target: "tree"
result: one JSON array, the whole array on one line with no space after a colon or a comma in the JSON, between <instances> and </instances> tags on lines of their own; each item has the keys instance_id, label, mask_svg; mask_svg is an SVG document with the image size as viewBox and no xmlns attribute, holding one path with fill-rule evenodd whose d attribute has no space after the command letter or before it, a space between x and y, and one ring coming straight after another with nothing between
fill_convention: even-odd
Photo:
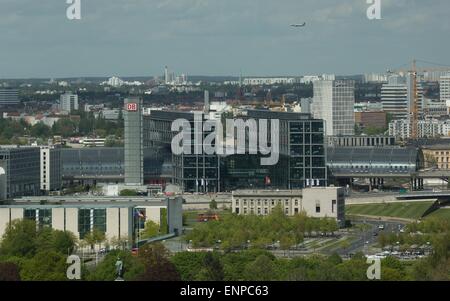
<instances>
[{"instance_id":1,"label":"tree","mask_svg":"<svg viewBox=\"0 0 450 301\"><path fill-rule=\"evenodd\" d=\"M119 194L121 196L137 196L137 194L136 190L126 189L122 190L121 190Z\"/></svg>"},{"instance_id":2,"label":"tree","mask_svg":"<svg viewBox=\"0 0 450 301\"><path fill-rule=\"evenodd\" d=\"M148 220L145 224L145 226L143 232L141 233L141 237L144 239L146 239L157 236L159 234L159 230L160 226L154 222L150 220Z\"/></svg>"},{"instance_id":3,"label":"tree","mask_svg":"<svg viewBox=\"0 0 450 301\"><path fill-rule=\"evenodd\" d=\"M209 253L207 253L204 258L203 263L203 267L200 272L197 276L196 280L203 281L223 281L224 279L224 274L223 267L219 259L217 254Z\"/></svg>"},{"instance_id":4,"label":"tree","mask_svg":"<svg viewBox=\"0 0 450 301\"><path fill-rule=\"evenodd\" d=\"M144 272L136 278L141 281L177 281L181 280L180 274L178 272L174 264L169 261L169 253L167 249L160 243L156 243L154 244L148 244L139 249L139 257L142 261L144 265Z\"/></svg>"},{"instance_id":5,"label":"tree","mask_svg":"<svg viewBox=\"0 0 450 301\"><path fill-rule=\"evenodd\" d=\"M180 274L182 281L193 281L199 279L198 275L202 269L204 265L204 259L207 253L199 252L179 252L170 258L170 261L175 265L177 270Z\"/></svg>"},{"instance_id":6,"label":"tree","mask_svg":"<svg viewBox=\"0 0 450 301\"><path fill-rule=\"evenodd\" d=\"M19 281L21 280L19 272L19 268L17 264L12 263L8 262L0 262L0 281Z\"/></svg>"},{"instance_id":7,"label":"tree","mask_svg":"<svg viewBox=\"0 0 450 301\"><path fill-rule=\"evenodd\" d=\"M123 263L123 279L126 281L133 281L137 279L144 271L144 266L142 262L137 258L131 255L130 251L124 251L114 250L106 255L105 257L95 269L91 272L87 278L87 280L94 281L114 281L117 277L115 264L119 258Z\"/></svg>"},{"instance_id":8,"label":"tree","mask_svg":"<svg viewBox=\"0 0 450 301\"><path fill-rule=\"evenodd\" d=\"M265 255L261 255L257 257L255 261L248 264L245 268L244 274L245 280L250 281L272 281L276 280L275 269L275 265L273 261L269 257Z\"/></svg>"},{"instance_id":9,"label":"tree","mask_svg":"<svg viewBox=\"0 0 450 301\"><path fill-rule=\"evenodd\" d=\"M32 137L34 137L47 138L51 136L51 128L46 125L42 123L37 123L33 126L32 127L30 133Z\"/></svg>"},{"instance_id":10,"label":"tree","mask_svg":"<svg viewBox=\"0 0 450 301\"><path fill-rule=\"evenodd\" d=\"M22 266L21 272L21 276L22 280L27 281L60 281L67 280L66 273L66 257L61 254L54 251L46 251L44 252L39 252L32 258L25 260Z\"/></svg>"},{"instance_id":11,"label":"tree","mask_svg":"<svg viewBox=\"0 0 450 301\"><path fill-rule=\"evenodd\" d=\"M85 235L84 239L91 247L91 249L94 249L94 246L97 244L101 245L100 244L105 241L106 237L105 238L105 233L96 228L93 229L93 230Z\"/></svg>"},{"instance_id":12,"label":"tree","mask_svg":"<svg viewBox=\"0 0 450 301\"><path fill-rule=\"evenodd\" d=\"M37 239L36 223L33 221L24 219L22 220L14 220L10 222L7 226L1 242L0 249L0 253L7 256L30 257L34 255L36 251L36 237Z\"/></svg>"}]
</instances>

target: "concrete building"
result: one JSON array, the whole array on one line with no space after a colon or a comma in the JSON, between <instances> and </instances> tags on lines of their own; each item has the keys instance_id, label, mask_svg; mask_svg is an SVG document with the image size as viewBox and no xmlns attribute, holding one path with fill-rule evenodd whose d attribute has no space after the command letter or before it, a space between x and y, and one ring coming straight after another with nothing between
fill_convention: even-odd
<instances>
[{"instance_id":1,"label":"concrete building","mask_svg":"<svg viewBox=\"0 0 450 301\"><path fill-rule=\"evenodd\" d=\"M143 170L143 113L142 98L129 98L125 99L124 119L125 127L124 135L125 137L125 183L131 185L143 185L144 181Z\"/></svg>"},{"instance_id":2,"label":"concrete building","mask_svg":"<svg viewBox=\"0 0 450 301\"><path fill-rule=\"evenodd\" d=\"M164 218L168 226L167 233L182 234L182 206L183 200L179 198L161 198L129 197L125 198L115 197L78 197L66 196L64 197L42 197L15 199L12 204L0 206L0 237L4 234L7 226L11 221L19 219L28 219L35 220L38 225L50 227L57 230L70 231L79 239L83 239L87 233L95 229L104 232L107 240L116 239L127 240L129 246L135 245L140 239L139 233L143 230L146 221L151 220L160 225ZM40 204L44 201L45 205Z\"/></svg>"},{"instance_id":3,"label":"concrete building","mask_svg":"<svg viewBox=\"0 0 450 301\"><path fill-rule=\"evenodd\" d=\"M251 214L260 215L269 215L276 206L281 206L285 214L290 216L304 212L310 217L319 218L327 217L336 219L342 227L345 222L345 202L344 189L339 187L316 187L312 188L306 188L299 190L241 190L233 191L232 196L232 212L241 215L247 215Z\"/></svg>"},{"instance_id":4,"label":"concrete building","mask_svg":"<svg viewBox=\"0 0 450 301\"><path fill-rule=\"evenodd\" d=\"M18 90L14 89L0 89L0 107L4 106L17 105L20 103L18 95Z\"/></svg>"},{"instance_id":5,"label":"concrete building","mask_svg":"<svg viewBox=\"0 0 450 301\"><path fill-rule=\"evenodd\" d=\"M428 120L420 120L418 123L418 138L446 137L450 136L450 120L426 119ZM389 123L389 135L397 138L406 139L410 138L412 133L411 124L408 120L394 120Z\"/></svg>"},{"instance_id":6,"label":"concrete building","mask_svg":"<svg viewBox=\"0 0 450 301\"><path fill-rule=\"evenodd\" d=\"M62 185L62 170L61 153L61 149L57 146L45 146L40 148L40 187L41 191L47 192L52 191L57 191L61 189Z\"/></svg>"},{"instance_id":7,"label":"concrete building","mask_svg":"<svg viewBox=\"0 0 450 301\"><path fill-rule=\"evenodd\" d=\"M412 106L413 106L413 97L412 93L413 89L413 77L410 73L408 76L404 77L398 75L394 75L388 78L388 83L382 86L381 94L381 98L384 112L391 114L393 119L404 119L409 118ZM419 82L417 88L418 89L419 105L419 112L422 113L423 91L422 85Z\"/></svg>"},{"instance_id":8,"label":"concrete building","mask_svg":"<svg viewBox=\"0 0 450 301\"><path fill-rule=\"evenodd\" d=\"M362 111L360 112L355 112L355 122L360 128L364 129L370 127L368 128L372 128L385 129L387 126L387 116L386 112L382 111Z\"/></svg>"},{"instance_id":9,"label":"concrete building","mask_svg":"<svg viewBox=\"0 0 450 301\"><path fill-rule=\"evenodd\" d=\"M440 100L443 102L450 102L450 73L446 74L448 75L442 76L440 78Z\"/></svg>"},{"instance_id":10,"label":"concrete building","mask_svg":"<svg viewBox=\"0 0 450 301\"><path fill-rule=\"evenodd\" d=\"M425 168L436 168L440 170L450 170L450 145L442 144L440 145L436 145L424 146L422 149L424 155L425 161Z\"/></svg>"},{"instance_id":11,"label":"concrete building","mask_svg":"<svg viewBox=\"0 0 450 301\"><path fill-rule=\"evenodd\" d=\"M38 196L40 193L40 149L36 147L0 146L0 168L2 169L1 173L4 173L3 178L0 182L2 183L2 187L0 187L0 196L3 196L3 199L9 199L24 196Z\"/></svg>"},{"instance_id":12,"label":"concrete building","mask_svg":"<svg viewBox=\"0 0 450 301\"><path fill-rule=\"evenodd\" d=\"M312 111L315 118L325 120L326 124L326 135L354 135L354 129L355 119L354 110L355 98L354 94L355 88L355 82L350 80L337 80L333 81L329 80L323 80L319 81L314 81L314 97Z\"/></svg>"},{"instance_id":13,"label":"concrete building","mask_svg":"<svg viewBox=\"0 0 450 301\"><path fill-rule=\"evenodd\" d=\"M429 117L434 118L439 118L444 117L449 115L450 109L450 99L446 101L447 100L439 99L432 99L424 98L423 103L423 114L425 118Z\"/></svg>"},{"instance_id":14,"label":"concrete building","mask_svg":"<svg viewBox=\"0 0 450 301\"><path fill-rule=\"evenodd\" d=\"M61 95L60 98L60 107L61 111L67 112L70 113L79 109L78 99L78 95L69 92L65 92L67 93Z\"/></svg>"}]
</instances>

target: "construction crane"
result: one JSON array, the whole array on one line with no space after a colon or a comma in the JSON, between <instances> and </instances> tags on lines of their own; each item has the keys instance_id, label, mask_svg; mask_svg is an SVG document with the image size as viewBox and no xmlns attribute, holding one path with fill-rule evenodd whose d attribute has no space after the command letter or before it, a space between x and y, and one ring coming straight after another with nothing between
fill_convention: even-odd
<instances>
[{"instance_id":1,"label":"construction crane","mask_svg":"<svg viewBox=\"0 0 450 301\"><path fill-rule=\"evenodd\" d=\"M419 101L418 80L418 73L431 72L436 71L440 71L445 72L450 71L450 66L442 67L428 67L417 69L417 61L415 58L412 62L412 66L410 70L404 70L400 69L394 70L388 70L388 73L400 73L411 74L412 78L411 77L412 83L412 90L411 94L413 99L412 100L412 105L409 106L409 112L411 128L411 139L417 139L419 135L419 126L418 128L419 120L419 105L420 99ZM433 64L435 63L431 63L424 61L420 61L426 63ZM445 66L444 64L440 66Z\"/></svg>"}]
</instances>

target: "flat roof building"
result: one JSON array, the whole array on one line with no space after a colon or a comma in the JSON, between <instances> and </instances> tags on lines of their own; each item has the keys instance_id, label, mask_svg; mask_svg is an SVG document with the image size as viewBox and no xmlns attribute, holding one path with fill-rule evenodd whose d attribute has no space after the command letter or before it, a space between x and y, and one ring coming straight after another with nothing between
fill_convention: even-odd
<instances>
[{"instance_id":1,"label":"flat roof building","mask_svg":"<svg viewBox=\"0 0 450 301\"><path fill-rule=\"evenodd\" d=\"M2 182L1 180L0 195L5 199L9 199L24 196L38 196L40 193L40 149L36 147L1 146L0 147L0 167L4 174Z\"/></svg>"},{"instance_id":2,"label":"flat roof building","mask_svg":"<svg viewBox=\"0 0 450 301\"><path fill-rule=\"evenodd\" d=\"M182 198L115 197L83 197L66 196L62 197L36 197L17 199L11 204L0 206L0 237L4 234L7 226L11 221L19 219L30 219L35 221L39 227L50 227L57 230L73 232L77 238L84 239L85 235L95 229L104 233L107 240L116 239L127 240L129 246L134 245L141 240L139 234L143 230L146 221L151 220L159 224L166 218L167 228L165 232L179 235L182 231Z\"/></svg>"},{"instance_id":3,"label":"flat roof building","mask_svg":"<svg viewBox=\"0 0 450 301\"><path fill-rule=\"evenodd\" d=\"M323 218L327 217L336 219L342 227L345 223L345 200L344 189L339 187L316 187L312 188L306 188L298 190L237 190L232 192L232 212L241 215L247 215L251 214L260 215L269 215L276 206L280 206L285 214L290 216L304 212L310 217L319 218Z\"/></svg>"}]
</instances>

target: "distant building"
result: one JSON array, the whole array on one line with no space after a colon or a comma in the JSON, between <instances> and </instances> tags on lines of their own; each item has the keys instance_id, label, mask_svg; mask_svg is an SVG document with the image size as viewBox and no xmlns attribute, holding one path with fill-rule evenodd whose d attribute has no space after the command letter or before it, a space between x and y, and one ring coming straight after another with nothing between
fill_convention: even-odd
<instances>
[{"instance_id":1,"label":"distant building","mask_svg":"<svg viewBox=\"0 0 450 301\"><path fill-rule=\"evenodd\" d=\"M61 111L64 111L70 113L79 109L78 99L78 95L69 92L65 92L67 93L61 95L60 98L60 107Z\"/></svg>"},{"instance_id":2,"label":"distant building","mask_svg":"<svg viewBox=\"0 0 450 301\"><path fill-rule=\"evenodd\" d=\"M265 85L286 84L294 84L298 82L299 82L298 78L292 77L269 77L265 78L245 78L243 82L244 85L256 86Z\"/></svg>"},{"instance_id":3,"label":"distant building","mask_svg":"<svg viewBox=\"0 0 450 301\"><path fill-rule=\"evenodd\" d=\"M57 191L61 189L62 185L62 171L61 152L61 148L54 146L45 146L40 148L40 189L47 192L52 191Z\"/></svg>"},{"instance_id":4,"label":"distant building","mask_svg":"<svg viewBox=\"0 0 450 301\"><path fill-rule=\"evenodd\" d=\"M418 123L418 138L422 138L445 137L450 136L450 120L444 120L430 119L428 120L420 120ZM407 120L394 120L389 123L389 135L393 136L397 138L406 139L412 137L412 132L411 123Z\"/></svg>"},{"instance_id":5,"label":"distant building","mask_svg":"<svg viewBox=\"0 0 450 301\"><path fill-rule=\"evenodd\" d=\"M423 103L423 115L426 117L433 117L438 118L443 117L449 115L450 103L450 99L446 101L442 99L432 99L424 98Z\"/></svg>"},{"instance_id":6,"label":"distant building","mask_svg":"<svg viewBox=\"0 0 450 301\"><path fill-rule=\"evenodd\" d=\"M345 223L345 202L344 189L337 187L316 187L314 188L306 188L298 190L237 190L232 192L232 212L241 215L267 215L271 213L276 206L280 206L285 214L290 216L304 212L310 217L319 218L327 217L336 219L342 227Z\"/></svg>"},{"instance_id":7,"label":"distant building","mask_svg":"<svg viewBox=\"0 0 450 301\"><path fill-rule=\"evenodd\" d=\"M40 193L40 149L36 147L0 146L0 163L1 173L4 173L2 186L0 189L0 195L7 199L24 196L38 196Z\"/></svg>"},{"instance_id":8,"label":"distant building","mask_svg":"<svg viewBox=\"0 0 450 301\"><path fill-rule=\"evenodd\" d=\"M403 77L396 75L389 77L388 83L383 85L381 92L381 98L383 106L383 110L387 113L391 114L393 119L404 119L409 118L410 113L413 105L413 85L412 76L410 73L407 77ZM417 85L419 101L418 106L419 112L422 112L423 88L419 82Z\"/></svg>"},{"instance_id":9,"label":"distant building","mask_svg":"<svg viewBox=\"0 0 450 301\"><path fill-rule=\"evenodd\" d=\"M84 139L80 139L80 143L85 147L105 147L106 138L82 138Z\"/></svg>"},{"instance_id":10,"label":"distant building","mask_svg":"<svg viewBox=\"0 0 450 301\"><path fill-rule=\"evenodd\" d=\"M425 168L431 168L436 167L440 170L450 170L450 145L444 144L439 145L435 145L425 146L422 149L425 159Z\"/></svg>"},{"instance_id":11,"label":"distant building","mask_svg":"<svg viewBox=\"0 0 450 301\"><path fill-rule=\"evenodd\" d=\"M440 77L440 100L447 103L450 102L450 73L448 74Z\"/></svg>"},{"instance_id":12,"label":"distant building","mask_svg":"<svg viewBox=\"0 0 450 301\"><path fill-rule=\"evenodd\" d=\"M20 103L18 95L18 90L14 89L0 89L0 107L5 106L13 105L17 105Z\"/></svg>"},{"instance_id":13,"label":"distant building","mask_svg":"<svg viewBox=\"0 0 450 301\"><path fill-rule=\"evenodd\" d=\"M387 117L386 112L382 111L364 111L360 112L355 112L355 124L364 129L369 127L374 128L383 129L387 127Z\"/></svg>"},{"instance_id":14,"label":"distant building","mask_svg":"<svg viewBox=\"0 0 450 301\"><path fill-rule=\"evenodd\" d=\"M329 147L379 147L381 148L387 146L394 146L396 141L395 137L383 136L332 136L327 138Z\"/></svg>"},{"instance_id":15,"label":"distant building","mask_svg":"<svg viewBox=\"0 0 450 301\"><path fill-rule=\"evenodd\" d=\"M369 74L365 74L364 77L364 81L367 83L384 83L388 81L388 77L386 74L382 74L373 73Z\"/></svg>"},{"instance_id":16,"label":"distant building","mask_svg":"<svg viewBox=\"0 0 450 301\"><path fill-rule=\"evenodd\" d=\"M326 124L326 134L331 136L338 135L354 135L355 116L354 115L355 93L355 82L351 80L337 80L333 81L327 80L322 80L318 81L314 81L314 98L312 107L312 111L315 118L325 120Z\"/></svg>"}]
</instances>

